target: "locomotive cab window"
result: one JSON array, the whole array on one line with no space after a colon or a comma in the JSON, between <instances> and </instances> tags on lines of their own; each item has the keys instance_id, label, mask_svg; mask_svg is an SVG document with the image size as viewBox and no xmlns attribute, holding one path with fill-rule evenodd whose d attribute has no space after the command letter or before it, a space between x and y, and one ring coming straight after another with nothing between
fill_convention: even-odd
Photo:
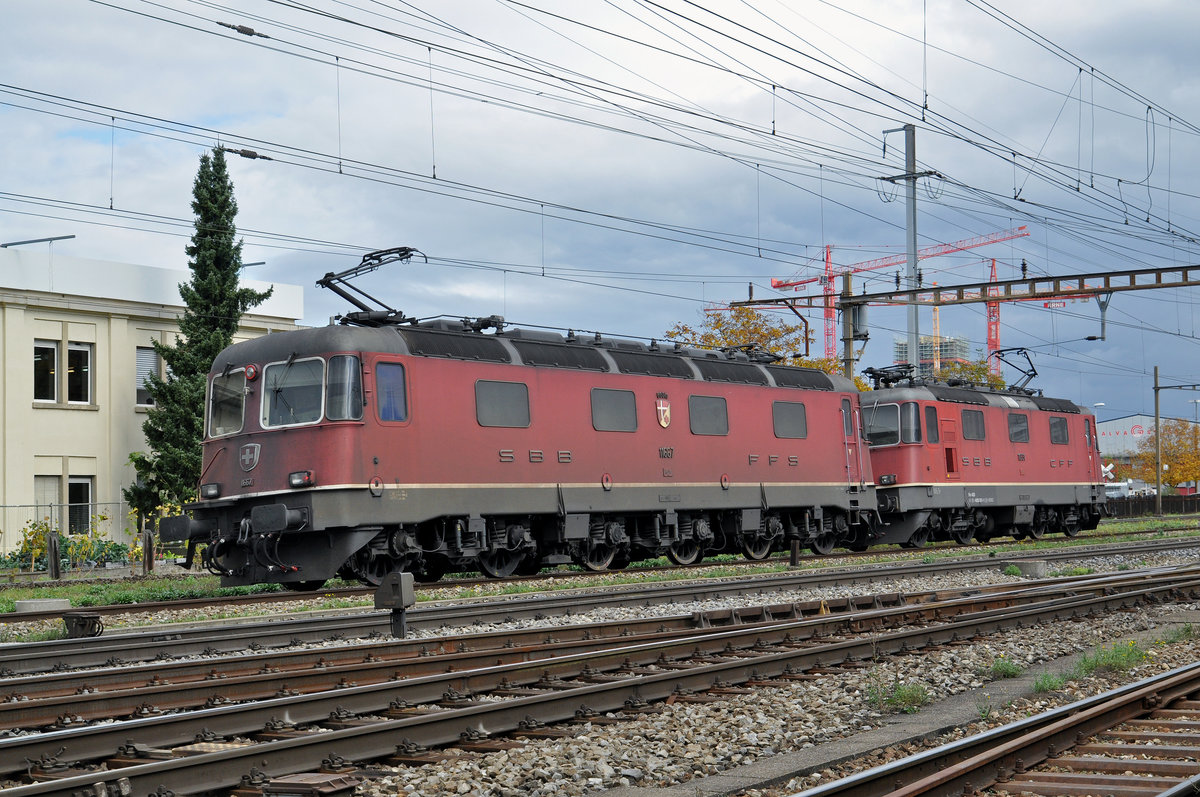
<instances>
[{"instance_id":1,"label":"locomotive cab window","mask_svg":"<svg viewBox=\"0 0 1200 797\"><path fill-rule=\"evenodd\" d=\"M363 396L361 370L359 358L352 355L337 355L329 358L326 398L326 417L330 420L361 420L363 412Z\"/></svg>"},{"instance_id":2,"label":"locomotive cab window","mask_svg":"<svg viewBox=\"0 0 1200 797\"><path fill-rule=\"evenodd\" d=\"M593 428L598 431L623 432L636 432L637 426L635 395L632 391L594 388L591 391L591 408Z\"/></svg>"},{"instance_id":3,"label":"locomotive cab window","mask_svg":"<svg viewBox=\"0 0 1200 797\"><path fill-rule=\"evenodd\" d=\"M797 402L775 401L772 406L774 433L777 438L786 439L803 439L807 437L807 425L805 404Z\"/></svg>"},{"instance_id":4,"label":"locomotive cab window","mask_svg":"<svg viewBox=\"0 0 1200 797\"><path fill-rule=\"evenodd\" d=\"M1029 433L1028 416L1021 413L1009 413L1008 418L1009 438L1011 442L1029 443Z\"/></svg>"},{"instance_id":5,"label":"locomotive cab window","mask_svg":"<svg viewBox=\"0 0 1200 797\"><path fill-rule=\"evenodd\" d=\"M979 410L970 410L964 409L962 412L962 435L964 439L971 440L985 440L985 434L984 413Z\"/></svg>"},{"instance_id":6,"label":"locomotive cab window","mask_svg":"<svg viewBox=\"0 0 1200 797\"><path fill-rule=\"evenodd\" d=\"M243 426L246 380L243 368L212 378L209 395L208 431L209 437L218 437L239 432Z\"/></svg>"},{"instance_id":7,"label":"locomotive cab window","mask_svg":"<svg viewBox=\"0 0 1200 797\"><path fill-rule=\"evenodd\" d=\"M268 365L264 368L263 380L262 421L264 427L290 426L316 423L321 419L323 410L324 362L321 358L295 359Z\"/></svg>"},{"instance_id":8,"label":"locomotive cab window","mask_svg":"<svg viewBox=\"0 0 1200 797\"><path fill-rule=\"evenodd\" d=\"M387 422L398 422L407 420L407 411L404 366L397 363L378 363L375 367L375 375L377 410L380 421Z\"/></svg>"},{"instance_id":9,"label":"locomotive cab window","mask_svg":"<svg viewBox=\"0 0 1200 797\"><path fill-rule=\"evenodd\" d=\"M1050 439L1052 444L1065 445L1069 443L1069 438L1068 423L1066 417L1052 416L1049 419Z\"/></svg>"},{"instance_id":10,"label":"locomotive cab window","mask_svg":"<svg viewBox=\"0 0 1200 797\"><path fill-rule=\"evenodd\" d=\"M939 424L937 410L937 406L932 405L926 405L925 410L926 438L928 443L934 444L939 443Z\"/></svg>"},{"instance_id":11,"label":"locomotive cab window","mask_svg":"<svg viewBox=\"0 0 1200 797\"><path fill-rule=\"evenodd\" d=\"M900 442L900 407L896 404L878 404L864 407L867 440L870 446L880 446L895 445Z\"/></svg>"},{"instance_id":12,"label":"locomotive cab window","mask_svg":"<svg viewBox=\"0 0 1200 797\"><path fill-rule=\"evenodd\" d=\"M915 402L906 402L900 406L901 439L902 443L920 443L922 439L920 421L920 406Z\"/></svg>"},{"instance_id":13,"label":"locomotive cab window","mask_svg":"<svg viewBox=\"0 0 1200 797\"><path fill-rule=\"evenodd\" d=\"M476 381L475 387L477 420L480 426L490 427L527 428L530 424L530 413L528 391L528 386L523 383L488 381Z\"/></svg>"},{"instance_id":14,"label":"locomotive cab window","mask_svg":"<svg viewBox=\"0 0 1200 797\"><path fill-rule=\"evenodd\" d=\"M717 397L693 395L688 398L690 431L697 435L722 436L729 434L729 427L726 400L722 397Z\"/></svg>"}]
</instances>

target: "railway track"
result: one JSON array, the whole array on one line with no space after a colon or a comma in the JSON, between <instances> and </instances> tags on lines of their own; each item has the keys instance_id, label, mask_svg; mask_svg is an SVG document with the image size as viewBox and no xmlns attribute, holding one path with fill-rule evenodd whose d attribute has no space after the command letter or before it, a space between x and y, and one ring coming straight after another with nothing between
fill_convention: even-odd
<instances>
[{"instance_id":1,"label":"railway track","mask_svg":"<svg viewBox=\"0 0 1200 797\"><path fill-rule=\"evenodd\" d=\"M921 797L980 794L1049 797L1057 795L1110 795L1114 797L1182 797L1200 792L1200 663L1195 663L1084 700L800 793L799 797Z\"/></svg>"},{"instance_id":2,"label":"railway track","mask_svg":"<svg viewBox=\"0 0 1200 797\"><path fill-rule=\"evenodd\" d=\"M267 651L315 641L357 639L390 633L390 612L370 611L341 611L266 620L241 618L213 623L174 624L145 629L135 633L105 634L98 637L0 645L0 676L26 675L39 672L119 665L125 666L177 656L250 650ZM442 602L416 606L407 613L409 627L417 631L454 628L558 615L570 616L582 608L646 606L721 599L727 596L874 584L882 577L897 579L995 566L997 560L982 555L925 562L890 563L874 568L839 568L769 574L750 580L728 579L629 585L603 590L586 589L568 590L541 595L510 596L467 602ZM1126 555L1148 554L1191 546L1200 547L1200 538L1143 541L1121 545L1120 552ZM1081 549L1028 552L1020 556L1004 557L1003 561L1042 560L1051 562L1078 559ZM1088 547L1089 556L1117 552L1110 546Z\"/></svg>"},{"instance_id":3,"label":"railway track","mask_svg":"<svg viewBox=\"0 0 1200 797\"><path fill-rule=\"evenodd\" d=\"M1018 562L1036 559L1047 562L1065 562L1084 557L1103 556L1115 553L1125 556L1148 555L1160 552L1200 547L1200 539L1178 538L1079 545L1076 537L1076 544L1060 549L1040 549L1028 551L1004 551L1000 556L993 551L956 545L942 546L960 555L931 563L909 557L883 566L891 573L931 573L948 569L970 569L1002 559L1007 562ZM134 604L72 607L71 611L84 611L101 619L133 612L147 613L204 609L219 612L230 607L259 604L292 603L312 596L304 593L272 592L252 594L156 601ZM33 622L61 618L63 611L0 612L0 624ZM333 599L369 599L375 590L370 587L340 587L319 592ZM419 593L454 587L468 588L483 585L497 585L495 580L440 581L434 585L415 585ZM552 571L538 576L520 576L507 582L579 579L588 575L569 571ZM714 567L709 563L680 567L632 569L625 573L655 573L660 570L676 574L681 570L701 570ZM821 561L851 561L864 558L876 561L882 552L866 551L831 557L821 557ZM764 562L721 563L720 567L760 565ZM918 552L923 559L940 549L931 546ZM1180 527L1173 531L1193 531L1194 527ZM821 568L845 574L847 569ZM5 663L0 659L0 672L4 671ZM454 625L450 618L444 624Z\"/></svg>"},{"instance_id":4,"label":"railway track","mask_svg":"<svg viewBox=\"0 0 1200 797\"><path fill-rule=\"evenodd\" d=\"M805 555L801 561L830 563L878 560L882 556L894 556L903 559L931 556L951 551L966 559L1000 556L1007 560L1035 558L1058 561L1080 556L1095 555L1097 550L1120 548L1120 553L1141 552L1150 553L1193 545L1200 546L1200 537L1193 543L1181 538L1171 541L1149 540L1147 546L1128 542L1152 534L1195 531L1194 525L1107 534L1099 532L1073 539L1068 546L1058 550L1012 551L997 552L1002 546L1014 544L1012 540L999 539L982 546L962 546L951 543L939 543L912 550L871 550L860 552L844 551L821 557ZM305 592L275 591L240 595L213 596L148 602L75 607L71 610L84 611L104 617L137 612L182 611L191 609L296 602L312 596ZM571 570L548 570L533 576L514 576L501 581L485 578L445 579L435 583L415 585L419 593L456 588L467 589L483 585L577 579L598 575ZM715 567L739 569L781 563L788 560L785 554L758 561L738 560L657 567L631 567L622 573L673 573L707 570ZM368 599L374 592L374 587L346 586L319 590L321 594L337 599ZM0 624L59 618L63 612L55 610L38 612L0 612ZM1092 538L1106 542L1083 542ZM84 582L53 582L57 584Z\"/></svg>"},{"instance_id":5,"label":"railway track","mask_svg":"<svg viewBox=\"0 0 1200 797\"><path fill-rule=\"evenodd\" d=\"M155 705L135 719L0 739L0 762L30 760L29 777L40 782L10 786L5 794L191 794L236 786L244 775L266 779L324 769L327 777L343 777L365 761L416 762L438 755L423 749L450 743L496 749L496 736L517 731L532 735L563 732L543 725L615 711L653 711L653 700L709 700L776 682L817 677L823 670L936 645L955 645L981 634L1112 611L1146 602L1200 596L1200 569L1118 573L1069 585L1058 583L971 596L942 597L922 603L848 611L844 615L755 620L730 627L713 627L713 619L689 618L697 628L654 629L647 637L543 641L540 651L518 648L498 663L499 651L455 651L406 673L391 661L379 669L394 674L376 683L327 682L308 693L286 694L287 675L265 673L281 692L267 699L243 703L218 702L200 710L169 713Z\"/></svg>"}]
</instances>

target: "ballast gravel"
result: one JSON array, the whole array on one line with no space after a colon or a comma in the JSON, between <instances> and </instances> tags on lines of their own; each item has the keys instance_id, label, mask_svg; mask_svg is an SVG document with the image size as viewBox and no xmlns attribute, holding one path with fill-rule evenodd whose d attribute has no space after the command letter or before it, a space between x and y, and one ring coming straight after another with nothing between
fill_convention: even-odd
<instances>
[{"instance_id":1,"label":"ballast gravel","mask_svg":"<svg viewBox=\"0 0 1200 797\"><path fill-rule=\"evenodd\" d=\"M486 755L452 750L442 763L411 767L369 766L373 776L364 780L355 793L361 797L382 797L394 795L507 797L592 794L620 786L666 787L859 733L902 719L883 698L898 691L922 692L932 702L969 689L979 690L980 724L999 724L1016 711L1037 711L1111 688L1111 681L1097 677L1069 683L1060 694L1028 705L991 706L986 689L998 662L1006 662L1026 671L1058 674L1052 660L1109 644L1168 622L1179 612L1200 609L1200 605L1176 604L1115 613L1107 616L995 634L973 644L880 660L813 680L795 681L710 703L668 703L655 713L626 717L616 724L581 724L569 738L525 740L520 746ZM899 580L881 579L869 588L860 586L745 596L695 603L579 612L570 619L572 623L679 614L713 609L832 598L855 594L944 590L1021 580L990 569ZM1142 567L1196 564L1197 552L1183 551L1177 554L1080 560L1074 565L1104 571ZM1154 649L1144 668L1164 669L1177 660L1194 660L1200 645L1185 643ZM747 797L786 794L847 773L865 762L805 775L777 791L748 791ZM554 618L503 625L471 627L470 631L555 624ZM165 622L167 617L134 618L133 623ZM1123 676L1130 680L1150 674L1136 671ZM291 611L303 610L308 603L298 601ZM445 635L446 631L425 631L426 635ZM173 615L170 622L190 619Z\"/></svg>"}]
</instances>

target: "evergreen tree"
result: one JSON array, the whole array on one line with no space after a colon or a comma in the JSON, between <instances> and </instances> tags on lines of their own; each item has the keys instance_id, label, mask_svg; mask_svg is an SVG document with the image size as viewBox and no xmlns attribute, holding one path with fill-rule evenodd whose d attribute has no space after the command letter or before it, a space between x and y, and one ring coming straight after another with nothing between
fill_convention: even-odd
<instances>
[{"instance_id":1,"label":"evergreen tree","mask_svg":"<svg viewBox=\"0 0 1200 797\"><path fill-rule=\"evenodd\" d=\"M206 376L218 353L231 343L243 313L270 297L271 290L263 292L239 287L242 241L235 241L237 205L222 149L216 148L202 155L193 188L194 233L186 251L192 276L190 282L178 285L185 309L180 320L180 337L175 345L152 344L168 370L165 379L153 373L145 384L153 403L143 427L150 453L136 452L129 457L139 477L136 483L123 491L126 499L145 518L164 502L182 503L194 497L200 474Z\"/></svg>"}]
</instances>

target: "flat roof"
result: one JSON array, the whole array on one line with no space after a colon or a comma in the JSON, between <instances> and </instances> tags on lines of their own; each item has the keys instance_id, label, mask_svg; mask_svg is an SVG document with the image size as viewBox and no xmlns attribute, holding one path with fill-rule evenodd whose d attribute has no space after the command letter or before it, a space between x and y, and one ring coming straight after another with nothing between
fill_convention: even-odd
<instances>
[{"instance_id":1,"label":"flat roof","mask_svg":"<svg viewBox=\"0 0 1200 797\"><path fill-rule=\"evenodd\" d=\"M0 248L0 288L60 295L145 303L184 309L178 286L192 279L190 270L72 257L39 250ZM303 287L299 285L243 279L240 286L262 291L274 286L274 295L248 312L253 315L270 317L298 322L303 318Z\"/></svg>"}]
</instances>

